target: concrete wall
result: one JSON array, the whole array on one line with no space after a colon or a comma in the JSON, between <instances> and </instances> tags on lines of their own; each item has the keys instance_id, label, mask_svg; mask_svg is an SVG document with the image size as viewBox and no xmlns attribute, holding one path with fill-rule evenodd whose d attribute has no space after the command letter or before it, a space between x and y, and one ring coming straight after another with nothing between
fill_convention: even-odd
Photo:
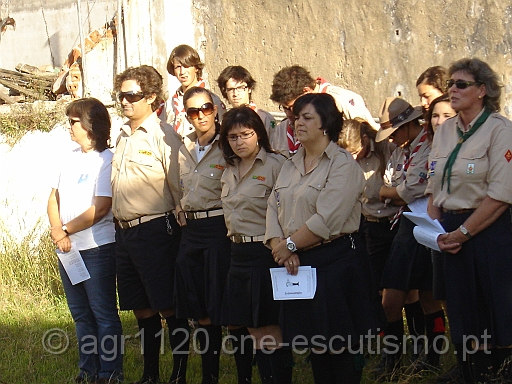
<instances>
[{"instance_id":1,"label":"concrete wall","mask_svg":"<svg viewBox=\"0 0 512 384\"><path fill-rule=\"evenodd\" d=\"M506 94L503 99L503 113L512 118L512 5L506 0L347 0L334 1L317 0L121 0L125 6L126 52L128 65L152 64L165 76L172 94L178 84L174 77L165 75L167 57L174 46L185 43L196 48L206 63L205 75L213 90L218 92L214 80L226 65L240 64L249 69L258 83L254 98L261 107L271 110L278 109L268 98L273 74L286 65L298 64L307 67L314 76L321 76L333 83L356 91L364 97L371 112L377 116L379 106L386 96L400 94L413 104L418 102L415 86L416 77L426 68L433 65L448 65L454 60L469 56L481 57L502 75ZM52 64L60 66L70 49L78 43L76 0L48 0L37 3L25 0L0 0L0 17L6 17L7 10L17 23L16 31L8 30L0 39L0 67L12 69L19 61L34 65ZM91 13L85 24L87 32L96 28L112 17L117 9L117 0L82 0L84 13Z\"/></svg>"}]
</instances>

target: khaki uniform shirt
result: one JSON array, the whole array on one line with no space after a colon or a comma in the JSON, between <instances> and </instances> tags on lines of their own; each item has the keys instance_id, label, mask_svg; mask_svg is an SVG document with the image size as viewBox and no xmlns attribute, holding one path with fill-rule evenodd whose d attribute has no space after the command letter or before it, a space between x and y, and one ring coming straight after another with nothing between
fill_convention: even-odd
<instances>
[{"instance_id":1,"label":"khaki uniform shirt","mask_svg":"<svg viewBox=\"0 0 512 384\"><path fill-rule=\"evenodd\" d=\"M362 205L362 212L364 216L378 218L384 218L394 215L398 210L398 206L388 205L381 201L380 202L379 193L381 188L384 184L383 178L380 172L378 171L380 164L379 158L374 154L375 143L371 140L371 150L367 156L357 161L364 173L364 176L366 181L361 199ZM385 146L385 158L388 159L391 154L393 146L388 140L381 143Z\"/></svg>"},{"instance_id":2,"label":"khaki uniform shirt","mask_svg":"<svg viewBox=\"0 0 512 384\"><path fill-rule=\"evenodd\" d=\"M446 179L442 191L441 186L444 167L450 154L458 142L457 126L463 127L458 117L452 118L443 123L435 133L432 150L429 159L429 179L426 194L432 194L434 206L441 207L448 210L475 209L486 196L512 205L512 122L504 117L497 113L492 113L485 122L461 147L452 169L450 181L450 194L448 194ZM481 112L473 121L468 128L470 129L481 115Z\"/></svg>"},{"instance_id":3,"label":"khaki uniform shirt","mask_svg":"<svg viewBox=\"0 0 512 384\"><path fill-rule=\"evenodd\" d=\"M273 191L268 200L265 240L266 244L272 238L285 238L292 235L305 224L312 233L326 240L340 234L352 233L358 230L360 221L361 209L360 197L365 183L363 173L349 152L338 147L333 141L326 148L316 168L306 174L304 168L305 149L301 147L296 154L285 162L277 180Z\"/></svg>"},{"instance_id":4,"label":"khaki uniform shirt","mask_svg":"<svg viewBox=\"0 0 512 384\"><path fill-rule=\"evenodd\" d=\"M263 122L267 131L269 137L269 141L271 146L275 151L280 153L288 157L289 153L287 141L286 136L286 125L282 128L281 124L277 124L275 118L268 112L260 109L256 109L257 114L259 115Z\"/></svg>"},{"instance_id":5,"label":"khaki uniform shirt","mask_svg":"<svg viewBox=\"0 0 512 384\"><path fill-rule=\"evenodd\" d=\"M420 198L424 197L424 193L427 185L427 176L428 158L432 144L428 138L424 141L421 147L414 156L406 173L404 169L405 165L406 155L410 155L419 143L424 131L423 129L414 140L405 148L398 147L394 150L388 163L384 179L386 185L390 187L395 187L399 196L408 204L409 204Z\"/></svg>"},{"instance_id":6,"label":"khaki uniform shirt","mask_svg":"<svg viewBox=\"0 0 512 384\"><path fill-rule=\"evenodd\" d=\"M112 164L112 174L111 178L113 195L112 210L115 217L122 221L129 221L144 216L169 212L174 209L181 196L179 181L178 150L181 145L181 139L174 131L170 125L161 122L159 118L153 112L132 135L130 126L126 124L121 127L121 132L118 138Z\"/></svg>"},{"instance_id":7,"label":"khaki uniform shirt","mask_svg":"<svg viewBox=\"0 0 512 384\"><path fill-rule=\"evenodd\" d=\"M184 138L184 143L181 147L179 153L180 175L180 182L182 190L181 208L186 211L202 211L221 208L221 184L220 180L226 165L222 152L219 147L218 134L215 138L211 145L207 147L206 152L200 162L197 161L196 148L197 134L194 132Z\"/></svg>"},{"instance_id":8,"label":"khaki uniform shirt","mask_svg":"<svg viewBox=\"0 0 512 384\"><path fill-rule=\"evenodd\" d=\"M262 147L255 159L252 168L239 180L238 160L234 166L228 165L221 179L222 189L222 203L226 224L228 231L228 237L236 234L248 236L259 236L265 234L267 201L283 164L285 157L279 154L267 153Z\"/></svg>"}]
</instances>

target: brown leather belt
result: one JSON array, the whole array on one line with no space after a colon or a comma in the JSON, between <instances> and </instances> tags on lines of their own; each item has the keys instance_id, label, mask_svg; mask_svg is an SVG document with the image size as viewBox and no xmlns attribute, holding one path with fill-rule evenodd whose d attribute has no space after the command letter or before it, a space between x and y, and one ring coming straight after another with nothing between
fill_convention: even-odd
<instances>
[{"instance_id":1,"label":"brown leather belt","mask_svg":"<svg viewBox=\"0 0 512 384\"><path fill-rule=\"evenodd\" d=\"M444 213L451 214L455 215L460 214L473 212L476 209L468 209L452 210L448 210L444 208L442 209Z\"/></svg>"},{"instance_id":2,"label":"brown leather belt","mask_svg":"<svg viewBox=\"0 0 512 384\"><path fill-rule=\"evenodd\" d=\"M242 243L259 242L263 242L264 240L264 235L256 236L248 236L240 235L236 235L230 236L230 238L232 242L237 244Z\"/></svg>"},{"instance_id":3,"label":"brown leather belt","mask_svg":"<svg viewBox=\"0 0 512 384\"><path fill-rule=\"evenodd\" d=\"M306 251L321 245L327 244L339 238L349 235L350 234L339 234L327 240L323 240L313 245L299 250L300 251Z\"/></svg>"},{"instance_id":4,"label":"brown leather belt","mask_svg":"<svg viewBox=\"0 0 512 384\"><path fill-rule=\"evenodd\" d=\"M130 228L149 221L170 214L168 211L167 213L165 213L150 215L142 216L138 218L128 221L124 221L118 220L118 224L120 228L125 229Z\"/></svg>"},{"instance_id":5,"label":"brown leather belt","mask_svg":"<svg viewBox=\"0 0 512 384\"><path fill-rule=\"evenodd\" d=\"M385 222L389 223L394 220L394 215L391 216L379 218L370 216L365 216L365 220L369 222L379 223L383 223Z\"/></svg>"},{"instance_id":6,"label":"brown leather belt","mask_svg":"<svg viewBox=\"0 0 512 384\"><path fill-rule=\"evenodd\" d=\"M192 220L202 219L206 218L219 216L223 215L223 209L221 208L222 209L217 209L206 211L199 211L191 212L189 211L185 212L186 216L187 219Z\"/></svg>"}]
</instances>

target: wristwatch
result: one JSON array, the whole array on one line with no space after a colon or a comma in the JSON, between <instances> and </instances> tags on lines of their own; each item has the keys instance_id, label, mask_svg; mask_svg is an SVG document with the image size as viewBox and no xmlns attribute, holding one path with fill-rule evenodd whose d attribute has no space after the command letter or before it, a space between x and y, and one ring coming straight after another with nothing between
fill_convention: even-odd
<instances>
[{"instance_id":1,"label":"wristwatch","mask_svg":"<svg viewBox=\"0 0 512 384\"><path fill-rule=\"evenodd\" d=\"M297 251L297 249L296 245L291 239L291 237L288 237L286 240L286 245L288 250L293 253Z\"/></svg>"},{"instance_id":2,"label":"wristwatch","mask_svg":"<svg viewBox=\"0 0 512 384\"><path fill-rule=\"evenodd\" d=\"M68 236L69 234L69 233L67 229L67 227L68 226L64 225L63 224L62 229Z\"/></svg>"},{"instance_id":3,"label":"wristwatch","mask_svg":"<svg viewBox=\"0 0 512 384\"><path fill-rule=\"evenodd\" d=\"M462 225L459 228L460 232L464 235L469 239L473 238L472 237L472 236L466 228Z\"/></svg>"}]
</instances>

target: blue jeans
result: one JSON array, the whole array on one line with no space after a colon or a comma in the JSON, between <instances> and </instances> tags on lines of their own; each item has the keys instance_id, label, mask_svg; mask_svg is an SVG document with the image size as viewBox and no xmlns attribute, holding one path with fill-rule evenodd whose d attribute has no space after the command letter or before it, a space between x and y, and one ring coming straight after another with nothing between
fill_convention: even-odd
<instances>
[{"instance_id":1,"label":"blue jeans","mask_svg":"<svg viewBox=\"0 0 512 384\"><path fill-rule=\"evenodd\" d=\"M118 312L116 298L115 249L113 242L96 248L80 251L82 257L91 277L84 282L72 285L60 261L59 268L69 308L75 324L79 350L79 360L80 376L92 381L98 378L123 378L122 367L123 357L121 353L122 341L122 328Z\"/></svg>"}]
</instances>

